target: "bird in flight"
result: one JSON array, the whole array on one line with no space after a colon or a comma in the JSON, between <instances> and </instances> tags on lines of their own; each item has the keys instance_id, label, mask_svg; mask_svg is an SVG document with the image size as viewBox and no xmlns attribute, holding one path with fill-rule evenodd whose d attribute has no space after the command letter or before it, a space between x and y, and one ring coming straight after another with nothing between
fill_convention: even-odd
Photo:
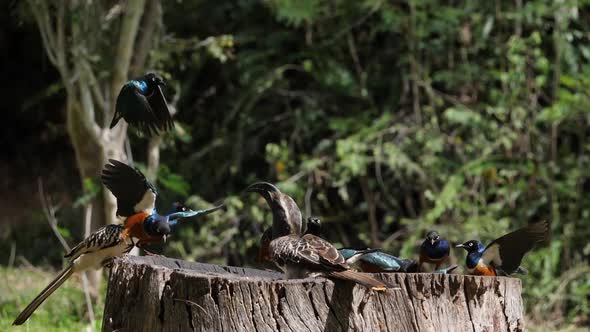
<instances>
[{"instance_id":1,"label":"bird in flight","mask_svg":"<svg viewBox=\"0 0 590 332\"><path fill-rule=\"evenodd\" d=\"M180 219L209 214L222 208L223 204L207 209L193 211L180 203L173 203L171 209L165 214L159 214L155 206L157 195L157 191L155 187L145 176L141 171L117 160L110 159L108 164L104 166L101 177L104 185L113 193L117 201L117 216L124 217L125 234L138 239L137 246L139 247L163 241Z\"/></svg>"},{"instance_id":2,"label":"bird in flight","mask_svg":"<svg viewBox=\"0 0 590 332\"><path fill-rule=\"evenodd\" d=\"M163 93L161 87L165 85L164 81L154 73L149 73L141 77L129 81L124 84L116 100L115 112L109 129L113 129L122 118L131 126L137 129L140 133L152 136L172 129L174 124L165 98Z\"/></svg>"}]
</instances>

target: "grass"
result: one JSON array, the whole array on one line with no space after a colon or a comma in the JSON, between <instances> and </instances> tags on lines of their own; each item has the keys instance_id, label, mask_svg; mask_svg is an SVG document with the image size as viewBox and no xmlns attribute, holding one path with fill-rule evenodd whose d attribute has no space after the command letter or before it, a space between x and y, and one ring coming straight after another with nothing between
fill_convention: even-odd
<instances>
[{"instance_id":1,"label":"grass","mask_svg":"<svg viewBox=\"0 0 590 332\"><path fill-rule=\"evenodd\" d=\"M12 268L0 267L0 331L91 331L93 326L95 331L100 331L104 299L99 299L100 304L95 304L94 309L96 320L92 325L87 317L82 281L79 275L74 275L40 306L24 325L16 327L12 325L13 320L28 303L57 275L58 271L48 271L30 268ZM102 290L101 294L106 293Z\"/></svg>"}]
</instances>

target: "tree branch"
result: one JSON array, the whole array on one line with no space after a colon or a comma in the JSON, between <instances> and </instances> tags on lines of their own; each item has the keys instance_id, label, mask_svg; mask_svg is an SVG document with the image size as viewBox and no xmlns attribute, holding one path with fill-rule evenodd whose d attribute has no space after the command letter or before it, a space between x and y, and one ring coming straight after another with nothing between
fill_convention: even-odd
<instances>
[{"instance_id":1,"label":"tree branch","mask_svg":"<svg viewBox=\"0 0 590 332\"><path fill-rule=\"evenodd\" d=\"M375 248L379 248L381 244L379 243L378 230L378 223L376 217L376 207L374 195L369 186L368 180L366 176L362 176L360 179L361 188L364 197L367 204L368 218L370 229L371 247Z\"/></svg>"},{"instance_id":2,"label":"tree branch","mask_svg":"<svg viewBox=\"0 0 590 332\"><path fill-rule=\"evenodd\" d=\"M47 221L54 234L66 252L70 252L71 248L60 233L57 227L57 220L55 217L55 211L54 207L50 204L44 192L43 182L40 176L38 179L38 192L43 211Z\"/></svg>"},{"instance_id":3,"label":"tree branch","mask_svg":"<svg viewBox=\"0 0 590 332\"><path fill-rule=\"evenodd\" d=\"M96 142L101 142L100 129L95 120L95 113L94 104L92 101L92 95L89 87L87 83L87 78L83 69L79 69L83 75L83 79L79 80L79 85L80 97L81 103L83 108L80 113L80 119L82 123L91 138Z\"/></svg>"},{"instance_id":4,"label":"tree branch","mask_svg":"<svg viewBox=\"0 0 590 332\"><path fill-rule=\"evenodd\" d=\"M130 74L132 77L140 75L146 64L146 60L154 38L154 32L157 25L158 18L160 18L162 13L161 4L159 0L152 0L147 2L140 30L141 33L137 41L132 64L130 70Z\"/></svg>"},{"instance_id":5,"label":"tree branch","mask_svg":"<svg viewBox=\"0 0 590 332\"><path fill-rule=\"evenodd\" d=\"M140 20L144 10L145 4L145 0L129 0L126 5L125 12L123 19L118 46L115 58L116 60L114 66L112 82L112 96L116 96L120 88L128 78L129 68L134 49L135 40L139 27ZM114 98L112 101L112 109L114 109Z\"/></svg>"},{"instance_id":6,"label":"tree branch","mask_svg":"<svg viewBox=\"0 0 590 332\"><path fill-rule=\"evenodd\" d=\"M58 67L58 63L56 55L56 45L52 41L53 37L52 36L53 32L49 23L49 12L45 1L36 2L33 0L29 0L29 6L37 24L38 25L42 41L48 57L51 63L57 67Z\"/></svg>"}]
</instances>

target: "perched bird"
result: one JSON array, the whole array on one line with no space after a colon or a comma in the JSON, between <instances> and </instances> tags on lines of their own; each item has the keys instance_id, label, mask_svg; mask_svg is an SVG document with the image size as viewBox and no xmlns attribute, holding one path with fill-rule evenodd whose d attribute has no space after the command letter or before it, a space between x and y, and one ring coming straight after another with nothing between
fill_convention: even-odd
<instances>
[{"instance_id":1,"label":"perched bird","mask_svg":"<svg viewBox=\"0 0 590 332\"><path fill-rule=\"evenodd\" d=\"M267 202L271 209L273 216L273 223L270 233L270 242L268 248L268 257L284 272L287 279L304 278L318 276L323 276L353 281L374 290L383 291L393 287L366 274L352 270L343 257L334 246L325 240L312 234L302 234L302 227L301 212L292 198L285 194L272 184L264 182L257 182L248 187L245 191L259 193Z\"/></svg>"},{"instance_id":2,"label":"perched bird","mask_svg":"<svg viewBox=\"0 0 590 332\"><path fill-rule=\"evenodd\" d=\"M358 262L360 267L363 272L375 273L390 272L417 272L417 263L413 260L399 258L385 253L377 248L373 249L369 248L364 249L348 248L339 249L340 254L346 259L347 264L351 265ZM320 237L322 227L320 219L316 217L309 217L307 220L306 234L312 234Z\"/></svg>"},{"instance_id":3,"label":"perched bird","mask_svg":"<svg viewBox=\"0 0 590 332\"><path fill-rule=\"evenodd\" d=\"M13 323L13 325L22 325L40 305L75 272L81 272L89 269L98 268L106 263L113 257L120 256L130 251L134 245L132 238L128 236L124 235L124 227L121 225L111 225L100 228L74 247L69 253L63 256L69 259L70 264L20 313Z\"/></svg>"},{"instance_id":4,"label":"perched bird","mask_svg":"<svg viewBox=\"0 0 590 332\"><path fill-rule=\"evenodd\" d=\"M456 246L456 247L465 249L468 253L466 260L466 265L470 274L486 276L493 276L502 275L507 276L516 273L526 274L527 272L520 264L525 254L532 249L538 244L546 240L548 235L549 225L547 221L537 222L507 234L493 241L486 248L478 240L471 240Z\"/></svg>"},{"instance_id":5,"label":"perched bird","mask_svg":"<svg viewBox=\"0 0 590 332\"><path fill-rule=\"evenodd\" d=\"M131 235L139 240L136 245L140 247L165 240L166 236L181 218L187 218L199 215L205 215L220 209L224 204L208 209L194 211L179 203L174 203L170 211L163 215L158 214L155 208L157 193L156 188L149 182L141 171L117 160L110 159L102 171L102 182L113 194L117 200L117 215L125 218L124 225L126 235Z\"/></svg>"},{"instance_id":6,"label":"perched bird","mask_svg":"<svg viewBox=\"0 0 590 332\"><path fill-rule=\"evenodd\" d=\"M374 251L362 254L357 259L360 267L363 272L375 273L396 272L418 272L418 265L415 260L398 258L378 249ZM359 249L344 248L339 250L348 263L350 258L354 257L353 255L359 252Z\"/></svg>"},{"instance_id":7,"label":"perched bird","mask_svg":"<svg viewBox=\"0 0 590 332\"><path fill-rule=\"evenodd\" d=\"M434 231L429 231L427 235L420 248L419 267L420 271L422 271L423 264L426 263L435 264L434 270L438 270L439 268L448 258L450 250L450 246L448 241L444 239L441 239L438 233Z\"/></svg>"},{"instance_id":8,"label":"perched bird","mask_svg":"<svg viewBox=\"0 0 590 332\"><path fill-rule=\"evenodd\" d=\"M322 229L321 220L317 217L308 217L306 221L306 228L305 233L308 234L312 234L321 237L322 235Z\"/></svg>"},{"instance_id":9,"label":"perched bird","mask_svg":"<svg viewBox=\"0 0 590 332\"><path fill-rule=\"evenodd\" d=\"M140 132L150 136L173 128L173 122L164 96L160 87L165 85L161 78L152 73L148 73L142 77L126 82L122 88L117 98L115 113L110 126L111 130L122 117L132 126L136 127Z\"/></svg>"},{"instance_id":10,"label":"perched bird","mask_svg":"<svg viewBox=\"0 0 590 332\"><path fill-rule=\"evenodd\" d=\"M347 264L351 265L355 263L364 255L370 253L379 251L381 249L373 249L368 248L364 249L337 249L345 259ZM272 227L268 227L262 234L260 242L261 244L258 259L260 261L270 261L271 259L269 249L270 243L272 239ZM311 234L320 237L321 231L321 222L319 218L315 217L308 217L306 224L306 229L304 235Z\"/></svg>"}]
</instances>

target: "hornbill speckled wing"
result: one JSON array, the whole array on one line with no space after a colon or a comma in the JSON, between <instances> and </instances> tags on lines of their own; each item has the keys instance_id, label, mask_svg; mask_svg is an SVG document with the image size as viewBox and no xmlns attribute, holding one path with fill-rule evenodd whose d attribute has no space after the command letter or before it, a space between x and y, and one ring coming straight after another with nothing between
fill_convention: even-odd
<instances>
[{"instance_id":1,"label":"hornbill speckled wing","mask_svg":"<svg viewBox=\"0 0 590 332\"><path fill-rule=\"evenodd\" d=\"M160 86L165 85L162 79L153 73L149 73L141 77L126 82L122 88L117 98L115 113L110 126L111 130L122 117L132 126L137 128L140 132L149 136L157 134L161 131L167 131L173 129L173 121L169 111L167 103Z\"/></svg>"},{"instance_id":2,"label":"hornbill speckled wing","mask_svg":"<svg viewBox=\"0 0 590 332\"><path fill-rule=\"evenodd\" d=\"M301 213L297 205L291 197L283 193L275 186L266 182L258 182L248 187L245 191L259 193L267 202L273 214L273 222L268 254L271 260L277 264L285 273L286 279L297 278L303 278L311 276L324 276L353 281L371 289L382 291L392 287L386 283L366 274L352 270L344 258L331 243L313 234L301 234L302 225Z\"/></svg>"}]
</instances>

